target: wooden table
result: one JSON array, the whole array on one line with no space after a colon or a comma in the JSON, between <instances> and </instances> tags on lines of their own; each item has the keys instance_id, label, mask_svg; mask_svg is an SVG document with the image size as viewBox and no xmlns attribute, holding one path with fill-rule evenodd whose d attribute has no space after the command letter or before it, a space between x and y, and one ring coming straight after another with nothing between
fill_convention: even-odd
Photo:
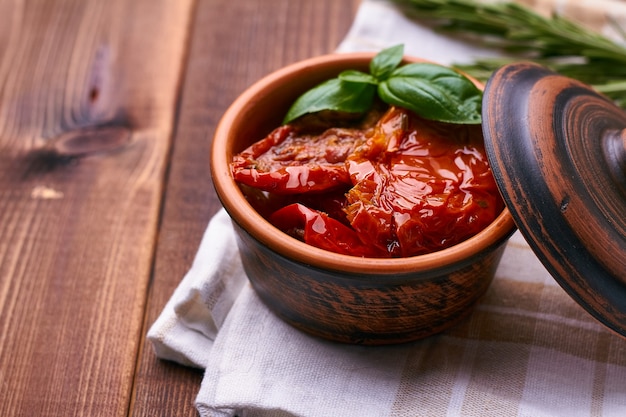
<instances>
[{"instance_id":1,"label":"wooden table","mask_svg":"<svg viewBox=\"0 0 626 417\"><path fill-rule=\"evenodd\" d=\"M358 6L358 0L108 0L1 0L0 5L0 273L0 416L195 416L194 400L203 373L157 359L144 335L191 264L207 221L221 207L212 188L207 161L212 134L224 110L245 87L269 72L294 61L332 51L347 32Z\"/></svg>"}]
</instances>

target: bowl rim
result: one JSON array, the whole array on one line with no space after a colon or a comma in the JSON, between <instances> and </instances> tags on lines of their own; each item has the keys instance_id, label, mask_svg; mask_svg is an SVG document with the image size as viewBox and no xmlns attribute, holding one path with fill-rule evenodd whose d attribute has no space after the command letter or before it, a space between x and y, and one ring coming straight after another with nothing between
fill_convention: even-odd
<instances>
[{"instance_id":1,"label":"bowl rim","mask_svg":"<svg viewBox=\"0 0 626 417\"><path fill-rule=\"evenodd\" d=\"M230 162L225 158L230 128L238 120L244 109L254 103L257 95L271 90L285 79L295 73L301 73L319 65L337 66L368 62L376 54L373 52L355 52L351 53L334 53L310 58L290 64L267 75L248 87L240 96L236 98L223 115L216 129L211 147L210 166L212 180L219 199L232 220L259 242L285 258L317 268L356 274L398 274L429 271L449 267L480 255L484 251L500 246L517 229L507 206L491 224L472 237L451 247L431 253L401 258L368 258L339 254L312 246L288 235L274 226L257 212L248 202L231 175ZM405 62L429 62L419 57L405 56Z\"/></svg>"}]
</instances>

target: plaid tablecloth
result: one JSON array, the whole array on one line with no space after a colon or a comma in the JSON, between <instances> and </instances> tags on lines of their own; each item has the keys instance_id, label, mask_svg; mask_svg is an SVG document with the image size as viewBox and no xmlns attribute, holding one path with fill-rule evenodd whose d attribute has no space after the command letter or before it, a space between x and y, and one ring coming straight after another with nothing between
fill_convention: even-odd
<instances>
[{"instance_id":1,"label":"plaid tablecloth","mask_svg":"<svg viewBox=\"0 0 626 417\"><path fill-rule=\"evenodd\" d=\"M274 316L262 303L248 284L237 253L232 226L226 213L221 210L209 224L193 265L148 333L159 358L205 369L205 375L197 397L197 408L201 416L324 417L350 416L367 417L400 416L565 416L626 416L626 340L608 331L571 300L546 271L518 232L510 240L494 281L482 301L465 321L442 334L409 344L383 347L348 346L317 339L292 328ZM408 20L391 5L383 1L367 0L362 4L351 31L339 47L339 51L376 50L401 42L406 44L406 52L444 63L456 62L491 53L440 37Z\"/></svg>"}]
</instances>

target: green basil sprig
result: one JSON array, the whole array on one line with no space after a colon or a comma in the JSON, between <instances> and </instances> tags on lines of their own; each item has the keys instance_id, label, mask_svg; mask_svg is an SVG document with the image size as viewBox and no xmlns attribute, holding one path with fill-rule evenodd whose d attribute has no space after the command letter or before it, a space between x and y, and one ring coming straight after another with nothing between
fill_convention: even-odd
<instances>
[{"instance_id":1,"label":"green basil sprig","mask_svg":"<svg viewBox=\"0 0 626 417\"><path fill-rule=\"evenodd\" d=\"M404 45L397 45L380 51L370 62L369 73L353 70L344 70L338 77L325 81L302 95L293 104L284 119L285 124L290 122L306 114L326 110L354 113L363 113L372 106L376 94L385 103L405 108L414 112L424 118L437 121L461 124L481 124L482 92L471 80L454 70L440 65L429 63L412 63L400 66L403 57Z\"/></svg>"}]
</instances>

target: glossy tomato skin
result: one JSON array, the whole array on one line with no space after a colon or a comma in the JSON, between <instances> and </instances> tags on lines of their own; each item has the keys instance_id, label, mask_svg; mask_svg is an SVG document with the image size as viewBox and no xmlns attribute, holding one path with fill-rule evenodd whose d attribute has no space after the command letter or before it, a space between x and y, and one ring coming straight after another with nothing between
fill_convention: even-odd
<instances>
[{"instance_id":1,"label":"glossy tomato skin","mask_svg":"<svg viewBox=\"0 0 626 417\"><path fill-rule=\"evenodd\" d=\"M366 257L376 257L378 253L375 248L362 241L358 233L348 226L320 211L312 209L298 203L294 203L279 209L270 216L270 222L283 231L314 246L338 253Z\"/></svg>"},{"instance_id":2,"label":"glossy tomato skin","mask_svg":"<svg viewBox=\"0 0 626 417\"><path fill-rule=\"evenodd\" d=\"M504 207L486 158L480 126L445 124L423 120L407 110L391 107L374 126L367 128L331 128L319 134L301 134L295 127L283 126L235 158L232 165L234 178L241 183L263 190L273 203L271 210L257 200L258 210L279 228L312 245L336 252L366 257L400 257L413 256L446 248L473 236L494 220Z\"/></svg>"},{"instance_id":3,"label":"glossy tomato skin","mask_svg":"<svg viewBox=\"0 0 626 417\"><path fill-rule=\"evenodd\" d=\"M375 133L364 147L367 151L349 157L348 168L354 186L347 194L348 205L346 209L348 219L354 228L383 251L389 252L390 256L412 256L445 248L460 242L477 233L489 224L502 211L503 206L482 145L482 135L479 126L447 125L424 120L403 109L393 108L383 116Z\"/></svg>"},{"instance_id":4,"label":"glossy tomato skin","mask_svg":"<svg viewBox=\"0 0 626 417\"><path fill-rule=\"evenodd\" d=\"M276 129L265 138L234 157L232 168L234 179L241 183L264 191L281 194L319 193L350 184L350 179L344 165L346 159L362 141L363 131L356 129L335 128L326 130L320 135L300 132L297 128L291 125L285 125Z\"/></svg>"}]
</instances>

